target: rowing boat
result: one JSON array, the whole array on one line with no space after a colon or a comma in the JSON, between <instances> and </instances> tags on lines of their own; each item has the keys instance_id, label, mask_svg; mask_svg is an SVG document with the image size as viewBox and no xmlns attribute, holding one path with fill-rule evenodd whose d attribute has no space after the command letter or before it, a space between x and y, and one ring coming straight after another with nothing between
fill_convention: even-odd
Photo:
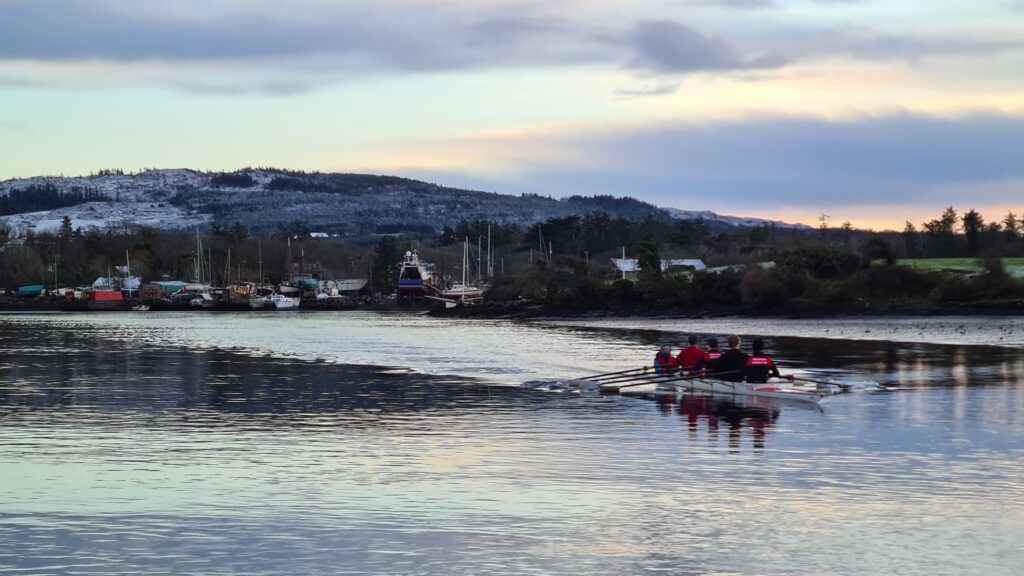
<instances>
[{"instance_id":1,"label":"rowing boat","mask_svg":"<svg viewBox=\"0 0 1024 576\"><path fill-rule=\"evenodd\" d=\"M673 395L680 390L690 390L720 394L748 396L754 396L810 402L819 402L826 395L822 392L764 383L731 382L712 379L677 379L664 377L658 381L651 381L650 384L656 384L655 395ZM589 388L595 385L603 392L617 392L623 387L619 384L613 384L591 381L580 381L581 391L585 386Z\"/></svg>"},{"instance_id":2,"label":"rowing boat","mask_svg":"<svg viewBox=\"0 0 1024 576\"><path fill-rule=\"evenodd\" d=\"M702 380L694 379L672 384L680 388L714 393L764 397L771 398L818 402L823 398L823 394L816 391L781 386L765 383L732 382L708 379Z\"/></svg>"}]
</instances>

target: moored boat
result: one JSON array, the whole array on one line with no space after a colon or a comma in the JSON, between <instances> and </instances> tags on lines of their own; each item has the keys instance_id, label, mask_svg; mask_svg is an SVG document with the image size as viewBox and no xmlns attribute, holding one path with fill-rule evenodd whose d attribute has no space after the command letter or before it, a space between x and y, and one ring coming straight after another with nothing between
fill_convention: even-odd
<instances>
[{"instance_id":1,"label":"moored boat","mask_svg":"<svg viewBox=\"0 0 1024 576\"><path fill-rule=\"evenodd\" d=\"M447 300L451 300L461 302L473 302L480 301L483 297L483 290L474 286L469 286L460 283L456 283L450 288L441 291L440 297Z\"/></svg>"},{"instance_id":2,"label":"moored boat","mask_svg":"<svg viewBox=\"0 0 1024 576\"><path fill-rule=\"evenodd\" d=\"M44 285L40 284L36 284L32 285L20 286L15 293L18 297L33 297L40 296L44 291Z\"/></svg>"},{"instance_id":3,"label":"moored boat","mask_svg":"<svg viewBox=\"0 0 1024 576\"><path fill-rule=\"evenodd\" d=\"M272 294L269 298L270 305L277 310L294 310L299 308L300 303L300 299L279 294Z\"/></svg>"}]
</instances>

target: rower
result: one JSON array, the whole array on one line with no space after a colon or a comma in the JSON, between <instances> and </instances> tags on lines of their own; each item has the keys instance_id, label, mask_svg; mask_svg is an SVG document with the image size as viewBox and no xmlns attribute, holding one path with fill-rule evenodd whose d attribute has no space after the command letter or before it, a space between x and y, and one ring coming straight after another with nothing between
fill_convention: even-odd
<instances>
[{"instance_id":1,"label":"rower","mask_svg":"<svg viewBox=\"0 0 1024 576\"><path fill-rule=\"evenodd\" d=\"M729 349L718 358L713 372L709 373L709 376L732 382L742 382L747 363L749 356L740 350L741 338L737 335L731 335L727 338Z\"/></svg>"},{"instance_id":2,"label":"rower","mask_svg":"<svg viewBox=\"0 0 1024 576\"><path fill-rule=\"evenodd\" d=\"M680 369L682 377L692 378L700 375L700 366L704 357L704 353L697 345L698 338L692 334L688 339L688 346L680 351L675 360L676 366Z\"/></svg>"},{"instance_id":3,"label":"rower","mask_svg":"<svg viewBox=\"0 0 1024 576\"><path fill-rule=\"evenodd\" d=\"M770 375L777 378L782 378L781 374L771 358L767 357L764 353L764 341L759 338L752 341L753 354L747 361L744 373L747 382L752 383L767 383ZM792 381L794 376L790 375L785 377Z\"/></svg>"},{"instance_id":4,"label":"rower","mask_svg":"<svg viewBox=\"0 0 1024 576\"><path fill-rule=\"evenodd\" d=\"M656 374L668 374L672 372L676 365L676 361L671 354L671 347L667 345L662 345L654 360L654 370Z\"/></svg>"},{"instance_id":5,"label":"rower","mask_svg":"<svg viewBox=\"0 0 1024 576\"><path fill-rule=\"evenodd\" d=\"M701 364L702 370L702 378L709 372L714 372L716 369L717 362L723 353L718 348L718 341L716 337L708 337L707 342L708 350L704 352L704 356Z\"/></svg>"}]
</instances>

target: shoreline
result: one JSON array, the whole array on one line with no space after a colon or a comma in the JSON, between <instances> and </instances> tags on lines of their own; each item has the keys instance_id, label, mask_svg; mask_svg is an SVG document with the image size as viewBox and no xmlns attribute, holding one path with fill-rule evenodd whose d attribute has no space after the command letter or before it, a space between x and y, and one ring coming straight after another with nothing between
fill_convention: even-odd
<instances>
[{"instance_id":1,"label":"shoreline","mask_svg":"<svg viewBox=\"0 0 1024 576\"><path fill-rule=\"evenodd\" d=\"M759 311L742 308L704 308L693 310L676 309L654 310L645 306L627 307L616 309L571 308L567 307L536 305L524 307L462 306L448 309L438 308L430 309L429 314L436 317L528 320L626 318L673 319L712 319L735 318L796 320L848 318L853 319L877 319L915 317L925 318L932 317L1024 317L1024 300L1011 306L989 307L967 306L916 306L896 307L885 310L855 310L848 308L839 308L831 312L822 310L799 312L776 310Z\"/></svg>"}]
</instances>

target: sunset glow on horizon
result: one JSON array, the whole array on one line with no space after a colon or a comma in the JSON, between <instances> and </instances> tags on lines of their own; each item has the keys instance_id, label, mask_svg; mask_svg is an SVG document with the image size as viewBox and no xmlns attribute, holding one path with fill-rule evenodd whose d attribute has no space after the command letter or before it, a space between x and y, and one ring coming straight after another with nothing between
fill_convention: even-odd
<instances>
[{"instance_id":1,"label":"sunset glow on horizon","mask_svg":"<svg viewBox=\"0 0 1024 576\"><path fill-rule=\"evenodd\" d=\"M991 221L1024 209L1024 69L1024 3L1007 0L974 3L787 0L662 2L609 0L568 2L392 0L367 5L329 0L176 2L127 4L110 0L48 0L37 2L0 1L0 178L88 174L101 169L186 168L226 170L258 165L303 170L392 173L457 186L507 193L629 195L664 206L816 224L820 214L861 227L901 229L934 218L947 206L979 210Z\"/></svg>"}]
</instances>

